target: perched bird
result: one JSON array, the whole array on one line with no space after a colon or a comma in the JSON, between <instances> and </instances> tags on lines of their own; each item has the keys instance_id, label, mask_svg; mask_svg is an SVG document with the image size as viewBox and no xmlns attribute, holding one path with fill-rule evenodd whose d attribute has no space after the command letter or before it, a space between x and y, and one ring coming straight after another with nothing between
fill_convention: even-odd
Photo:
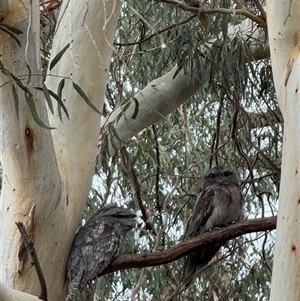
<instances>
[{"instance_id":1,"label":"perched bird","mask_svg":"<svg viewBox=\"0 0 300 301\"><path fill-rule=\"evenodd\" d=\"M243 203L237 174L229 168L221 166L216 166L208 171L204 176L202 190L196 201L192 216L187 228L185 239L194 237L199 235L214 228L223 227L237 221L244 219ZM201 270L215 255L221 246L221 243L207 247L206 247L187 256L185 262L181 281L186 287L191 283L193 279Z\"/></svg>"},{"instance_id":2,"label":"perched bird","mask_svg":"<svg viewBox=\"0 0 300 301\"><path fill-rule=\"evenodd\" d=\"M109 264L113 259L119 255L123 245L126 234L130 230L135 226L135 215L128 209L117 207L107 207L98 211L87 221L85 225L81 227L75 235L69 256L67 266L67 276L69 280L67 298L72 299L77 291L82 292L84 288L88 285L90 281L96 278Z\"/></svg>"}]
</instances>

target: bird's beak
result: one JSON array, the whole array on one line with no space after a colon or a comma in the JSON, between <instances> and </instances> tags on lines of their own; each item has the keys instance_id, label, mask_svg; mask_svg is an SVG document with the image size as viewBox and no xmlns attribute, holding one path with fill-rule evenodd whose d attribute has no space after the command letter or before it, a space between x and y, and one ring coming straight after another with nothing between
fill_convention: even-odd
<instances>
[{"instance_id":1,"label":"bird's beak","mask_svg":"<svg viewBox=\"0 0 300 301\"><path fill-rule=\"evenodd\" d=\"M226 183L226 178L222 176L223 177L219 177L216 179L216 183L219 184L224 184L225 181Z\"/></svg>"}]
</instances>

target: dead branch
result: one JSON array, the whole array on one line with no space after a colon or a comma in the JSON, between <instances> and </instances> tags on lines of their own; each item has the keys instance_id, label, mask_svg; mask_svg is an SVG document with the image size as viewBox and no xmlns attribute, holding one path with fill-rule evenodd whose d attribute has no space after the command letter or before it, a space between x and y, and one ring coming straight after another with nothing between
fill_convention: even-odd
<instances>
[{"instance_id":1,"label":"dead branch","mask_svg":"<svg viewBox=\"0 0 300 301\"><path fill-rule=\"evenodd\" d=\"M35 250L33 241L30 239L28 235L22 222L16 222L16 224L20 232L25 245L27 249L27 250L31 256L37 273L41 288L41 292L39 297L38 298L45 301L48 301L47 294L47 288L46 283L40 264Z\"/></svg>"}]
</instances>

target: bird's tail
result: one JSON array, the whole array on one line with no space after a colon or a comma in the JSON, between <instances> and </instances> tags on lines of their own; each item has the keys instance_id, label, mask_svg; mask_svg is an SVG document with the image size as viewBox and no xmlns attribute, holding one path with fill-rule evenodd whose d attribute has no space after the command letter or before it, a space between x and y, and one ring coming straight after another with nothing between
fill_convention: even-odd
<instances>
[{"instance_id":1,"label":"bird's tail","mask_svg":"<svg viewBox=\"0 0 300 301\"><path fill-rule=\"evenodd\" d=\"M186 287L190 285L194 277L203 271L203 269L212 259L215 256L221 245L222 244L217 244L203 249L192 254L187 256L182 275L181 280L182 284Z\"/></svg>"},{"instance_id":2,"label":"bird's tail","mask_svg":"<svg viewBox=\"0 0 300 301\"><path fill-rule=\"evenodd\" d=\"M182 285L183 284L186 288L191 283L196 272L196 267L194 255L193 254L188 256L187 255L185 262L183 272L181 278Z\"/></svg>"},{"instance_id":3,"label":"bird's tail","mask_svg":"<svg viewBox=\"0 0 300 301\"><path fill-rule=\"evenodd\" d=\"M68 287L67 295L66 300L73 300L74 297L78 290L78 285L77 281L73 279L69 284Z\"/></svg>"}]
</instances>

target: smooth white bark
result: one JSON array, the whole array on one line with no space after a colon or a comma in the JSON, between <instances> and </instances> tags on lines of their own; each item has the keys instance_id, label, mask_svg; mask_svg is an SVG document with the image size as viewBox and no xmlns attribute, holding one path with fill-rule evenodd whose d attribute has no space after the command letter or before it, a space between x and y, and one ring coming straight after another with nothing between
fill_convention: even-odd
<instances>
[{"instance_id":1,"label":"smooth white bark","mask_svg":"<svg viewBox=\"0 0 300 301\"><path fill-rule=\"evenodd\" d=\"M64 119L62 124L57 115L49 115L49 123L57 129L51 131L40 128L33 120L20 90L20 122L16 117L12 92L12 86L8 78L1 73L2 156L1 160L3 171L3 186L1 202L1 228L5 231L0 231L1 239L1 279L5 288L12 287L36 295L41 292L35 269L30 263L30 257L26 262L21 274L17 274L17 250L20 236L15 225L15 221L27 222L31 207L36 204L36 213L32 221L35 247L42 267L48 288L48 300L65 300L65 269L70 247L75 230L81 219L82 211L86 201L94 171L100 120L100 115L92 110L81 98L72 85L71 79L79 85L99 110L102 106L108 69L112 50L112 42L121 6L121 1L94 1L64 1L61 10L51 54L52 58L70 41L70 47L48 76L46 86L56 93L59 81L65 76L67 82L62 96L69 112L70 120ZM39 6L39 1L16 1L9 1L15 5L13 10L11 6L5 11L9 14L4 21L23 30L24 34L20 38L22 47L17 46L13 40L1 31L1 43L4 64L17 76L29 73L23 61L28 53L31 70L35 74L39 74ZM47 114L41 94L34 90L36 97L36 105L42 118L47 123ZM31 86L41 86L41 77L32 77ZM19 293L14 300L25 300Z\"/></svg>"},{"instance_id":2,"label":"smooth white bark","mask_svg":"<svg viewBox=\"0 0 300 301\"><path fill-rule=\"evenodd\" d=\"M35 296L25 293L21 292L22 291L15 290L9 287L4 285L2 281L0 281L0 300L3 301L15 301L19 300L26 301L38 301L42 300Z\"/></svg>"},{"instance_id":3,"label":"smooth white bark","mask_svg":"<svg viewBox=\"0 0 300 301\"><path fill-rule=\"evenodd\" d=\"M176 109L199 91L208 80L210 72L210 66L206 63L206 68L200 72L196 70L192 74L187 74L182 70L174 77L177 67L174 67L171 71L149 83L144 89L137 93L134 97L138 103L138 114L133 118L136 107L135 101L131 99L131 104L129 108L125 104L126 110L120 106L115 109L108 117L102 120L99 141L99 153L97 161L97 168L100 168L102 160L107 160L121 147L145 128L164 118ZM228 31L230 38L238 37L248 43L249 47L249 53L255 61L269 56L269 46L264 29L257 27L251 20L247 19L238 25L229 27ZM110 131L111 127L114 127L115 131Z\"/></svg>"},{"instance_id":4,"label":"smooth white bark","mask_svg":"<svg viewBox=\"0 0 300 301\"><path fill-rule=\"evenodd\" d=\"M53 55L57 53L70 42L70 47L56 66L52 69L47 77L46 84L49 89L56 91L62 76L66 77L66 83L63 92L64 103L68 110L71 119L67 119L63 114L63 124L57 114L49 116L50 124L57 129L51 131L64 185L64 196L67 214L76 216L75 220L79 221L84 207L94 172L97 149L97 142L99 133L100 115L87 105L73 87L73 82L78 84L97 108L102 111L103 101L112 49L112 43L121 6L121 1L94 1L80 2L70 1L65 2L61 9L57 32L55 34L55 39L52 50ZM72 218L70 224L74 231L76 227Z\"/></svg>"},{"instance_id":5,"label":"smooth white bark","mask_svg":"<svg viewBox=\"0 0 300 301\"><path fill-rule=\"evenodd\" d=\"M9 286L33 292L38 293L34 283L36 279L36 273L30 262L30 258L25 262L19 276L17 271L19 262L17 256L20 235L14 221L26 222L32 206L36 204L36 214L33 225L34 237L38 241L49 223L48 216L55 206L55 202L59 195L59 191L55 191L51 188L59 185L59 175L50 132L42 128L34 121L26 103L23 91L18 87L19 103L19 121L17 117L12 90L12 79L0 72L1 94L1 158L3 185L1 195L1 229L0 233L1 249L0 272L3 283ZM40 51L39 42L39 1L34 1L10 1L5 8L7 14L5 19L8 24L18 27L24 33L18 36L22 45L21 49L14 40L6 33L0 31L2 60L7 69L20 78L25 85L29 78L27 63L30 67L32 74L30 83L27 85L34 96L37 111L45 123L48 123L44 103L39 101L41 94L32 87L41 85L43 79L40 75L39 56ZM53 234L48 237L48 242L54 239ZM41 244L37 243L37 248L40 254Z\"/></svg>"},{"instance_id":6,"label":"smooth white bark","mask_svg":"<svg viewBox=\"0 0 300 301\"><path fill-rule=\"evenodd\" d=\"M103 120L101 124L101 131L99 149L100 147L100 154L106 158L110 157L133 136L137 134L145 128L164 118L192 96L197 93L202 86L207 82L209 74L209 70L203 70L203 73L198 75L194 74L184 74L183 70L174 78L175 73L177 68L176 67L163 76L152 81L141 91L134 96L138 104L138 113L134 118L134 113L137 108L135 100L131 100L130 106L125 109L121 106L116 109L108 118ZM108 131L110 127L114 127L115 131ZM102 159L98 159L98 168ZM116 132L118 137L113 134ZM102 145L103 141L107 143Z\"/></svg>"},{"instance_id":7,"label":"smooth white bark","mask_svg":"<svg viewBox=\"0 0 300 301\"><path fill-rule=\"evenodd\" d=\"M273 74L277 94L280 107L282 111L284 119L284 129L283 152L279 206L274 260L271 289L271 301L280 301L285 300L296 301L300 300L300 263L299 259L300 255L300 125L299 121L300 113L300 97L299 93L300 79L300 1L267 1L268 25Z\"/></svg>"}]
</instances>

